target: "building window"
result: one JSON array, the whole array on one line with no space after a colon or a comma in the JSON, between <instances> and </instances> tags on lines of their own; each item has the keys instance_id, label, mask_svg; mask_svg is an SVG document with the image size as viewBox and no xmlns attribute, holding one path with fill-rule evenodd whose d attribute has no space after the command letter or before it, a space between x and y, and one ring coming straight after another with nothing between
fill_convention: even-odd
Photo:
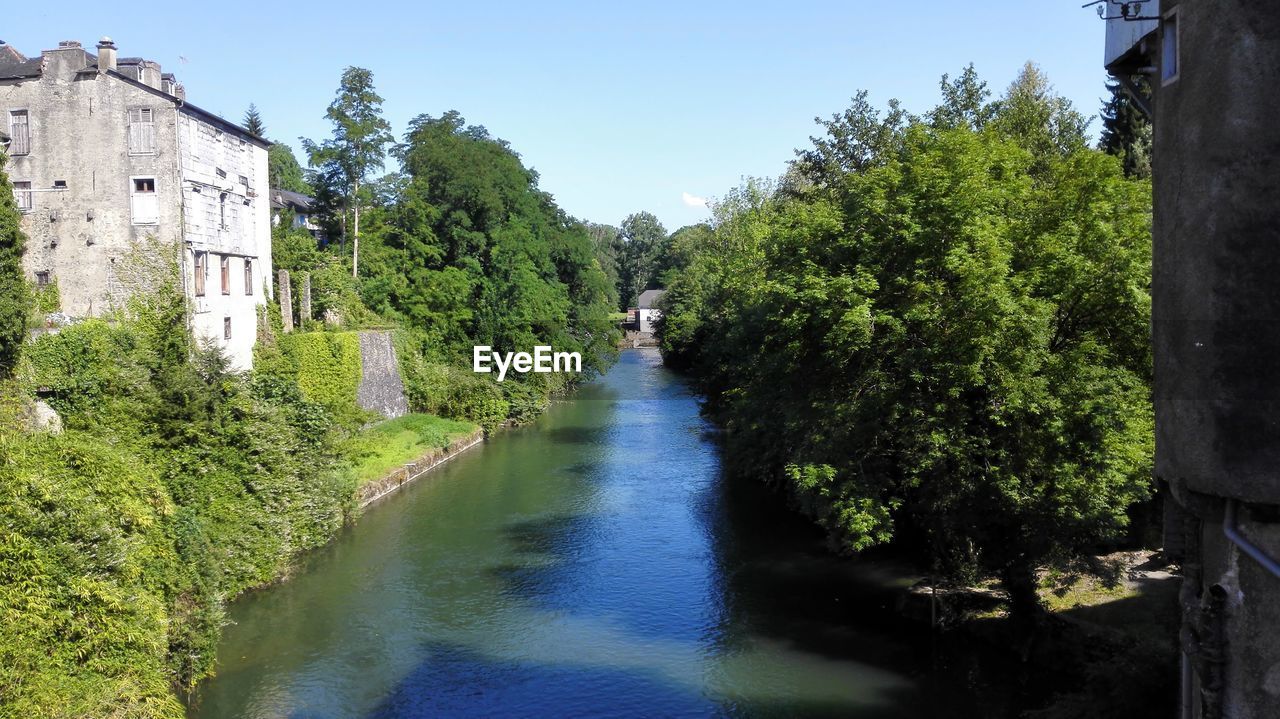
<instances>
[{"instance_id":1,"label":"building window","mask_svg":"<svg viewBox=\"0 0 1280 719\"><path fill-rule=\"evenodd\" d=\"M219 229L224 231L228 229L227 220L227 215L226 211L227 207L227 202L228 193L224 192L220 194L219 211Z\"/></svg>"},{"instance_id":2,"label":"building window","mask_svg":"<svg viewBox=\"0 0 1280 719\"><path fill-rule=\"evenodd\" d=\"M43 288L49 286L51 282L51 273L48 271L39 271L35 273L37 287Z\"/></svg>"},{"instance_id":3,"label":"building window","mask_svg":"<svg viewBox=\"0 0 1280 719\"><path fill-rule=\"evenodd\" d=\"M24 213L32 211L33 207L33 200L32 183L28 181L12 182L14 195L19 211Z\"/></svg>"},{"instance_id":4,"label":"building window","mask_svg":"<svg viewBox=\"0 0 1280 719\"><path fill-rule=\"evenodd\" d=\"M244 261L244 279L245 295L248 296L253 295L253 279L252 260L245 258Z\"/></svg>"},{"instance_id":5,"label":"building window","mask_svg":"<svg viewBox=\"0 0 1280 719\"><path fill-rule=\"evenodd\" d=\"M69 187L66 180L55 180L53 184L53 189L58 190L65 190Z\"/></svg>"},{"instance_id":6,"label":"building window","mask_svg":"<svg viewBox=\"0 0 1280 719\"><path fill-rule=\"evenodd\" d=\"M30 132L29 115L27 110L14 110L9 112L9 133L10 139L9 154L13 156L30 154Z\"/></svg>"},{"instance_id":7,"label":"building window","mask_svg":"<svg viewBox=\"0 0 1280 719\"><path fill-rule=\"evenodd\" d=\"M231 317L224 317L224 340L230 340L232 336L231 323Z\"/></svg>"},{"instance_id":8,"label":"building window","mask_svg":"<svg viewBox=\"0 0 1280 719\"><path fill-rule=\"evenodd\" d=\"M153 110L149 108L133 108L128 110L128 134L129 154L134 155L154 154L156 150L155 143L155 126L153 118Z\"/></svg>"},{"instance_id":9,"label":"building window","mask_svg":"<svg viewBox=\"0 0 1280 719\"><path fill-rule=\"evenodd\" d=\"M1160 71L1163 85L1177 81L1179 72L1179 44L1177 16L1175 9L1164 16L1162 26Z\"/></svg>"},{"instance_id":10,"label":"building window","mask_svg":"<svg viewBox=\"0 0 1280 719\"><path fill-rule=\"evenodd\" d=\"M231 295L230 265L230 258L227 256L222 256L220 264L221 280L221 289L223 295Z\"/></svg>"},{"instance_id":11,"label":"building window","mask_svg":"<svg viewBox=\"0 0 1280 719\"><path fill-rule=\"evenodd\" d=\"M159 206L156 190L156 182L154 177L134 177L130 179L132 223L136 225L153 225L158 223Z\"/></svg>"},{"instance_id":12,"label":"building window","mask_svg":"<svg viewBox=\"0 0 1280 719\"><path fill-rule=\"evenodd\" d=\"M196 252L194 259L194 295L202 298L205 294L205 284L207 272L207 253L203 252Z\"/></svg>"}]
</instances>

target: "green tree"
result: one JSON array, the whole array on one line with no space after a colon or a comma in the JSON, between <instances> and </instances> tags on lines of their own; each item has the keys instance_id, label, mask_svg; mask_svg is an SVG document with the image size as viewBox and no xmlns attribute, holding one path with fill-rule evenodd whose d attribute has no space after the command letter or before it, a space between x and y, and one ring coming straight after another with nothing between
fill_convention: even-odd
<instances>
[{"instance_id":1,"label":"green tree","mask_svg":"<svg viewBox=\"0 0 1280 719\"><path fill-rule=\"evenodd\" d=\"M25 337L30 305L30 297L21 264L25 241L20 225L20 217L7 173L4 169L5 155L0 152L0 379L11 373L16 363Z\"/></svg>"},{"instance_id":2,"label":"green tree","mask_svg":"<svg viewBox=\"0 0 1280 719\"><path fill-rule=\"evenodd\" d=\"M428 343L449 358L465 356L474 344L486 344L503 351L526 351L536 343L583 353L584 367L601 370L612 356L613 331L608 318L611 288L596 259L596 250L585 226L564 214L537 185L537 173L525 167L506 142L491 136L483 126L467 125L459 113L451 111L440 117L422 115L413 120L403 142L394 149L406 174L388 194L384 228L369 249L363 293L368 305L382 315L401 318L430 339Z\"/></svg>"},{"instance_id":3,"label":"green tree","mask_svg":"<svg viewBox=\"0 0 1280 719\"><path fill-rule=\"evenodd\" d=\"M618 235L619 308L624 309L633 305L641 291L657 286L654 274L657 259L663 251L668 234L656 216L648 212L631 213L622 223Z\"/></svg>"},{"instance_id":4,"label":"green tree","mask_svg":"<svg viewBox=\"0 0 1280 719\"><path fill-rule=\"evenodd\" d=\"M989 101L990 93L985 82L980 79L971 62L953 82L945 73L940 80L940 88L942 95L942 102L925 116L934 127L950 129L965 127L977 130L982 130L997 112L997 105Z\"/></svg>"},{"instance_id":5,"label":"green tree","mask_svg":"<svg viewBox=\"0 0 1280 719\"><path fill-rule=\"evenodd\" d=\"M1109 96L1101 111L1102 127L1098 149L1120 158L1126 174L1131 177L1149 178L1151 174L1151 154L1152 132L1150 120L1136 105L1126 89L1117 80L1106 84ZM1150 92L1145 76L1134 76L1132 80L1135 87L1149 98Z\"/></svg>"},{"instance_id":6,"label":"green tree","mask_svg":"<svg viewBox=\"0 0 1280 719\"><path fill-rule=\"evenodd\" d=\"M610 225L594 223L586 223L586 228L592 242L598 264L605 277L607 282L611 289L609 303L611 307L617 307L621 301L619 270L619 229Z\"/></svg>"},{"instance_id":7,"label":"green tree","mask_svg":"<svg viewBox=\"0 0 1280 719\"><path fill-rule=\"evenodd\" d=\"M1044 169L1049 158L1063 157L1086 146L1085 130L1089 120L1075 110L1071 102L1055 92L1048 78L1037 65L1028 61L998 103L990 126L1000 135L1014 141L1031 152L1038 160L1032 171Z\"/></svg>"},{"instance_id":8,"label":"green tree","mask_svg":"<svg viewBox=\"0 0 1280 719\"><path fill-rule=\"evenodd\" d=\"M330 196L342 199L342 226L344 242L347 234L346 214L351 213L352 277L359 276L360 211L363 200L362 187L368 182L369 173L384 166L386 148L393 140L389 124L382 116L382 99L374 90L372 73L366 69L349 66L343 73L338 91L326 114L333 126L332 136L319 144L305 138L302 142L311 166L318 169L312 184L325 187Z\"/></svg>"},{"instance_id":9,"label":"green tree","mask_svg":"<svg viewBox=\"0 0 1280 719\"><path fill-rule=\"evenodd\" d=\"M274 189L282 189L307 195L311 195L314 191L306 180L301 166L289 145L277 142L271 145L268 151L268 164L269 186Z\"/></svg>"},{"instance_id":10,"label":"green tree","mask_svg":"<svg viewBox=\"0 0 1280 719\"><path fill-rule=\"evenodd\" d=\"M852 98L850 107L826 120L815 118L815 122L825 128L825 135L810 137L813 147L797 151L796 167L800 174L818 186L828 186L846 173L860 171L876 164L897 141L906 125L912 118L901 107L897 100L891 100L883 119L880 113L870 102L866 91L861 91Z\"/></svg>"},{"instance_id":11,"label":"green tree","mask_svg":"<svg viewBox=\"0 0 1280 719\"><path fill-rule=\"evenodd\" d=\"M266 138L266 130L265 125L255 104L251 103L244 116L242 123L243 127L256 136Z\"/></svg>"},{"instance_id":12,"label":"green tree","mask_svg":"<svg viewBox=\"0 0 1280 719\"><path fill-rule=\"evenodd\" d=\"M711 237L684 237L675 255L693 254L672 270L659 339L668 362L693 371L708 395L707 411L727 429L727 457L734 470L787 486L797 505L826 528L837 546L854 552L898 537L938 572L965 579L987 572L1001 577L1019 620L1037 612L1034 571L1040 564L1063 561L1116 536L1126 523L1125 509L1149 494L1153 425L1150 397L1150 185L1125 178L1117 160L1084 146L1078 114L1051 94L1042 76L1027 72L983 124L937 109L882 141L841 144L855 125L878 137L876 114L864 107L833 127L818 156L839 145L858 161L824 163L822 192L781 192L753 183L717 205Z\"/></svg>"}]
</instances>

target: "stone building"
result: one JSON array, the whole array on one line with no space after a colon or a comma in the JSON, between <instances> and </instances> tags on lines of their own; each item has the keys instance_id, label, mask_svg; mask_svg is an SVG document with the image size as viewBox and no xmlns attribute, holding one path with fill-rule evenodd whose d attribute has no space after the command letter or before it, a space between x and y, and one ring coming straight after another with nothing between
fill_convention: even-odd
<instances>
[{"instance_id":1,"label":"stone building","mask_svg":"<svg viewBox=\"0 0 1280 719\"><path fill-rule=\"evenodd\" d=\"M63 312L72 316L97 316L122 302L128 261L136 242L156 241L178 246L193 335L221 346L238 369L250 367L257 328L257 310L271 295L271 221L268 188L267 140L187 102L182 86L157 63L139 58L119 58L111 38L102 38L96 56L70 40L29 59L12 47L0 43L0 125L9 137L7 167L29 240L23 266L37 284L57 283Z\"/></svg>"},{"instance_id":2,"label":"stone building","mask_svg":"<svg viewBox=\"0 0 1280 719\"><path fill-rule=\"evenodd\" d=\"M1275 93L1280 81L1280 3L1243 0L1167 0L1123 3L1108 0L1106 65L1122 82L1143 75L1153 92L1145 98L1133 81L1126 82L1153 121L1153 335L1156 429L1155 473L1173 501L1166 502L1165 550L1183 567L1181 705L1182 719L1215 718L1260 719L1280 716L1280 456L1280 130Z\"/></svg>"}]
</instances>

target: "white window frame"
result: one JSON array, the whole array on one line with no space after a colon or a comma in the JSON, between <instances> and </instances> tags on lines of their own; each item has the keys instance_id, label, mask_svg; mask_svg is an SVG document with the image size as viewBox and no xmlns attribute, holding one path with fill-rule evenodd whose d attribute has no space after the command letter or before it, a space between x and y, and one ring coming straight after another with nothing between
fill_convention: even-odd
<instances>
[{"instance_id":1,"label":"white window frame","mask_svg":"<svg viewBox=\"0 0 1280 719\"><path fill-rule=\"evenodd\" d=\"M34 182L27 180L12 180L14 198L20 213L25 214L33 212L35 207L34 202L35 197L34 188ZM25 184L25 188L19 189L18 184ZM22 199L25 195L25 207Z\"/></svg>"},{"instance_id":2,"label":"white window frame","mask_svg":"<svg viewBox=\"0 0 1280 719\"><path fill-rule=\"evenodd\" d=\"M31 113L27 107L10 108L7 114L8 133L10 140L8 151L9 156L27 156L31 153L32 138ZM25 151L21 151L18 142L18 133L14 130L17 125L14 120L20 115L25 118L25 138L26 146Z\"/></svg>"},{"instance_id":3,"label":"white window frame","mask_svg":"<svg viewBox=\"0 0 1280 719\"><path fill-rule=\"evenodd\" d=\"M139 226L154 226L159 224L160 218L160 208L157 178L153 175L129 176L129 187L131 225ZM139 220L135 198L146 194L151 194L154 202L155 212L154 218L149 220L144 216L142 220ZM138 180L150 180L152 184L152 193L137 193L137 184Z\"/></svg>"},{"instance_id":4,"label":"white window frame","mask_svg":"<svg viewBox=\"0 0 1280 719\"><path fill-rule=\"evenodd\" d=\"M127 109L127 133L128 155L133 156L142 156L155 155L157 152L155 110L150 107L132 107Z\"/></svg>"},{"instance_id":5,"label":"white window frame","mask_svg":"<svg viewBox=\"0 0 1280 719\"><path fill-rule=\"evenodd\" d=\"M1182 64L1180 54L1180 24L1176 7L1169 10L1162 15L1160 39L1160 70L1162 87L1177 82L1180 76ZM1167 68L1167 60L1171 53L1174 67L1172 74L1166 74Z\"/></svg>"}]
</instances>

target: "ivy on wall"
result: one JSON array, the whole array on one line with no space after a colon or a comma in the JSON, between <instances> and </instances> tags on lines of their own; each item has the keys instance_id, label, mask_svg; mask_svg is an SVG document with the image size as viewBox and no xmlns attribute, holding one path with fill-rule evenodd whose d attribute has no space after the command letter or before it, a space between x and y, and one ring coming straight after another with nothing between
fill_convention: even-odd
<instances>
[{"instance_id":1,"label":"ivy on wall","mask_svg":"<svg viewBox=\"0 0 1280 719\"><path fill-rule=\"evenodd\" d=\"M358 332L304 332L284 335L280 339L281 348L297 371L297 382L307 400L323 405L337 415L348 415L359 412L356 403L356 395L362 374L362 361Z\"/></svg>"}]
</instances>

